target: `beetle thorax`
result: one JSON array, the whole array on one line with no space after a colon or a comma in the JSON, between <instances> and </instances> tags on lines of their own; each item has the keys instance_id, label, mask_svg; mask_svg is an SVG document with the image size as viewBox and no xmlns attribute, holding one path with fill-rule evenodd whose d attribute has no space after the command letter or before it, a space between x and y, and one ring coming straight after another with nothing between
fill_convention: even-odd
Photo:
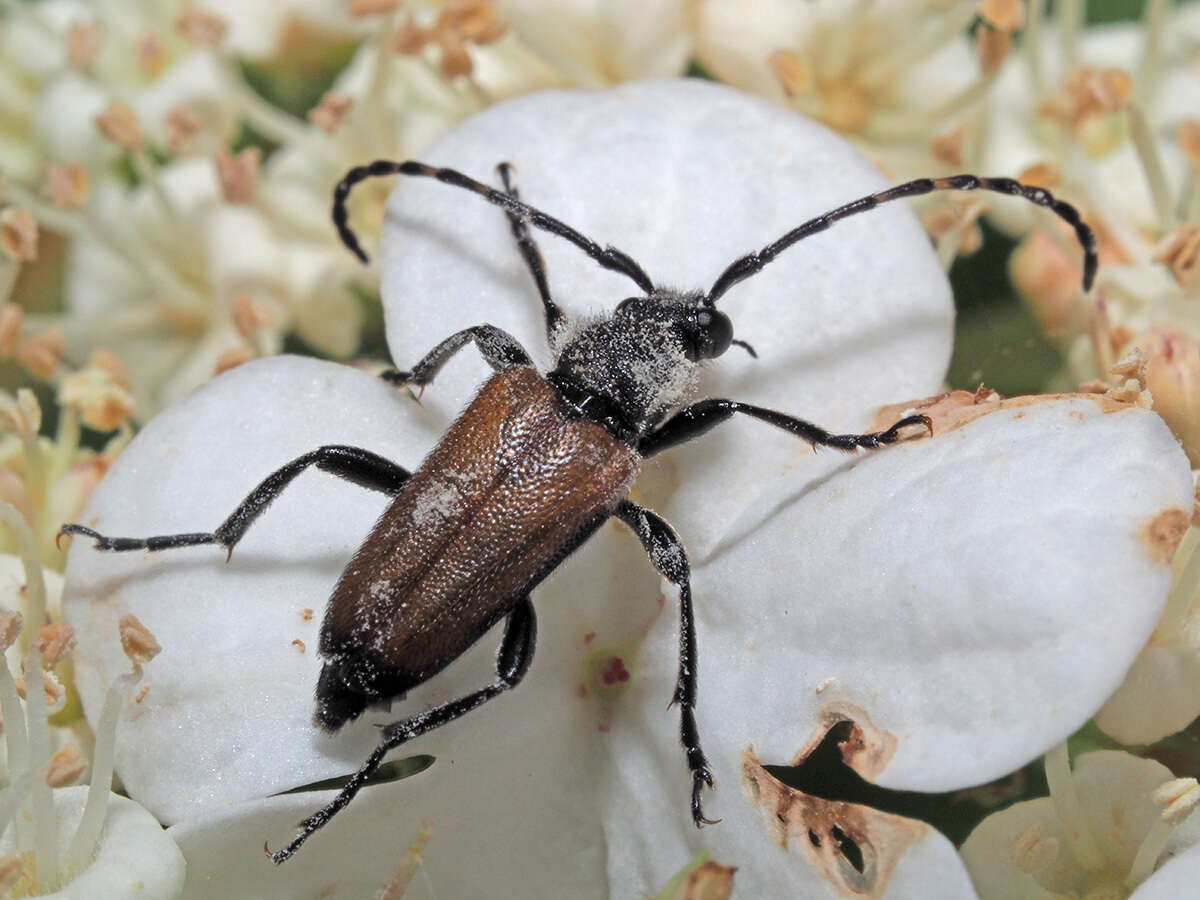
<instances>
[{"instance_id":1,"label":"beetle thorax","mask_svg":"<svg viewBox=\"0 0 1200 900\"><path fill-rule=\"evenodd\" d=\"M658 305L647 302L636 310L582 322L563 337L558 348L555 371L569 376L576 384L612 403L638 435L644 434L696 393L701 364L690 358L678 327L678 317L671 304Z\"/></svg>"}]
</instances>

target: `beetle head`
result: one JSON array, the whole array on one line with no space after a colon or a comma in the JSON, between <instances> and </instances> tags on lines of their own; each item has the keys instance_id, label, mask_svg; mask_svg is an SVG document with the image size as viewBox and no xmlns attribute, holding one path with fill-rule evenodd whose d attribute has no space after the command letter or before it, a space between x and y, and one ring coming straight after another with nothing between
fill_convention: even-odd
<instances>
[{"instance_id":1,"label":"beetle head","mask_svg":"<svg viewBox=\"0 0 1200 900\"><path fill-rule=\"evenodd\" d=\"M631 297L621 302L615 310L617 316L634 316L659 318L665 313L678 336L686 357L693 362L715 358L726 352L734 341L732 321L701 294L682 294L665 290L657 290L645 297Z\"/></svg>"}]
</instances>

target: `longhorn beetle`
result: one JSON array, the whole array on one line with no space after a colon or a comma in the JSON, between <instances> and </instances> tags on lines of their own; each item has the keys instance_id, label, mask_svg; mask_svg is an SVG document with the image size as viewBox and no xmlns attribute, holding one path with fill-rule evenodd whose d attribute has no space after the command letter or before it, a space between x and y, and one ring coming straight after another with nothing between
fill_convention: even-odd
<instances>
[{"instance_id":1,"label":"longhorn beetle","mask_svg":"<svg viewBox=\"0 0 1200 900\"><path fill-rule=\"evenodd\" d=\"M1094 235L1075 209L1044 190L1009 179L967 175L915 180L860 198L801 224L772 243L732 261L707 292L659 289L632 257L612 246L602 247L571 227L520 200L507 163L498 166L502 192L451 169L382 160L351 169L334 189L332 217L342 241L365 263L368 258L348 224L346 199L354 186L370 178L397 175L429 177L474 192L505 211L519 251L540 294L548 340L556 353L554 369L542 377L515 338L488 323L449 335L407 371L388 370L383 376L392 384L426 386L454 353L472 341L495 372L415 473L362 448L332 444L308 452L266 477L215 531L139 538L107 537L79 524L64 524L60 533L91 537L100 551L156 550L211 543L231 551L247 530L299 473L311 466L394 498L342 574L325 609L318 650L325 661L316 687L315 725L332 733L371 705L402 697L460 656L502 618L505 622L492 685L384 727L380 743L332 801L299 824L296 839L270 857L281 864L350 801L391 750L466 713L520 683L532 660L537 623L529 592L609 518L620 519L638 536L654 568L678 588L680 609L679 666L673 700L680 708L682 741L692 781L691 810L694 825L714 824L702 814L701 790L714 786L694 716L697 657L687 554L668 522L627 498L642 460L699 436L738 413L789 432L809 444L847 451L893 444L907 427L933 428L928 416L908 415L883 432L838 435L787 414L729 399L693 399L702 362L720 356L735 344L754 354L750 345L734 339L731 320L715 306L728 290L760 270L793 244L843 219L893 200L944 190L983 190L1015 195L1050 209L1072 226L1084 250L1083 287L1089 291L1097 266ZM643 294L620 301L613 312L566 333L568 318L551 296L544 263L529 226L568 240L600 265L630 278ZM440 514L427 515L433 500Z\"/></svg>"}]
</instances>

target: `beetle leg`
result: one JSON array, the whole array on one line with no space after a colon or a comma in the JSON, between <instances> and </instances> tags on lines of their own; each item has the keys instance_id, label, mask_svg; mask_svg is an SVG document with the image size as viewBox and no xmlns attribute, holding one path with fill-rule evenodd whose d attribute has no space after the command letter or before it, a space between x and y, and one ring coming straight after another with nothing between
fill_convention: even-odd
<instances>
[{"instance_id":1,"label":"beetle leg","mask_svg":"<svg viewBox=\"0 0 1200 900\"><path fill-rule=\"evenodd\" d=\"M532 661L536 640L536 616L528 595L519 600L508 615L497 657L497 680L487 687L412 717L383 726L381 742L331 802L298 824L299 834L286 848L273 853L267 851L273 862L279 864L290 858L303 843L349 803L379 766L387 752L425 733L447 724L518 684L526 674Z\"/></svg>"},{"instance_id":2,"label":"beetle leg","mask_svg":"<svg viewBox=\"0 0 1200 900\"><path fill-rule=\"evenodd\" d=\"M695 717L697 653L694 617L691 603L690 572L685 548L669 524L655 513L626 499L620 503L614 514L633 530L641 542L656 570L679 588L681 617L679 667L677 681L672 702L679 704L681 715L681 738L693 780L691 805L693 820L697 827L716 823L703 815L700 796L704 786L713 788L714 780L701 747Z\"/></svg>"},{"instance_id":3,"label":"beetle leg","mask_svg":"<svg viewBox=\"0 0 1200 900\"><path fill-rule=\"evenodd\" d=\"M547 337L549 341L553 342L557 334L567 323L567 316L553 300L550 293L543 257L530 231L527 220L510 209L506 209L512 232L522 256L533 277L543 305ZM515 200L519 199L519 193L511 178L513 167L508 162L502 162L496 167L506 193Z\"/></svg>"},{"instance_id":4,"label":"beetle leg","mask_svg":"<svg viewBox=\"0 0 1200 900\"><path fill-rule=\"evenodd\" d=\"M913 415L901 419L885 431L862 434L834 434L803 420L772 410L732 400L711 398L703 400L682 409L655 431L643 438L637 449L643 458L652 456L664 450L697 437L730 418L735 413L741 413L783 429L815 446L827 446L841 450L872 449L898 441L901 430L907 427L920 425L932 433L932 421L925 415Z\"/></svg>"},{"instance_id":5,"label":"beetle leg","mask_svg":"<svg viewBox=\"0 0 1200 900\"><path fill-rule=\"evenodd\" d=\"M108 537L82 525L70 523L62 526L58 535L77 534L95 539L98 550L124 551L143 549L154 551L178 547L219 543L231 554L234 547L253 523L300 473L311 466L335 475L354 484L390 495L397 494L410 477L409 471L385 458L364 449L342 445L327 445L296 458L264 479L214 532L167 535L144 538Z\"/></svg>"},{"instance_id":6,"label":"beetle leg","mask_svg":"<svg viewBox=\"0 0 1200 900\"><path fill-rule=\"evenodd\" d=\"M532 361L528 354L515 338L498 328L486 324L462 330L445 339L425 355L410 371L385 370L380 377L397 386L412 384L423 386L431 382L439 370L455 353L469 342L473 341L488 364L497 372L516 366L532 366Z\"/></svg>"}]
</instances>

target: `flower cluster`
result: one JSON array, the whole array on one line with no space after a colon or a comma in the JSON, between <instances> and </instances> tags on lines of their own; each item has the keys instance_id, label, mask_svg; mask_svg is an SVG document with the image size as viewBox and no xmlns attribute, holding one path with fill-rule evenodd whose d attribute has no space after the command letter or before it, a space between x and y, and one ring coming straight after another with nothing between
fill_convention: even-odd
<instances>
[{"instance_id":1,"label":"flower cluster","mask_svg":"<svg viewBox=\"0 0 1200 900\"><path fill-rule=\"evenodd\" d=\"M1200 14L1149 0L1141 23L1089 25L1082 1L878 0L872 3L546 0L148 0L124 17L84 0L0 1L0 505L0 635L5 791L0 796L0 893L76 896L386 896L743 896L1170 897L1200 873L1197 753L1176 741L1200 715L1200 540L1191 467L1200 465L1200 116ZM349 169L375 159L422 158L497 186L504 161L524 200L637 260L656 283L704 289L735 259L816 215L900 180L966 171L1019 177L1073 204L1098 235L1101 266L1095 291L1081 291L1079 251L1064 223L1020 200L949 192L853 218L801 242L720 299L740 344L703 372L699 393L786 411L839 433L883 430L905 415L927 415L933 430L873 453L820 452L763 422L736 421L644 464L631 497L669 519L687 547L697 622L700 735L718 785L702 799L716 826L695 830L673 696L679 666L677 587L656 575L635 535L610 521L537 589L538 652L520 688L406 745L368 788L282 867L267 859L378 744L378 727L475 691L496 677L493 633L436 678L329 737L311 725L323 606L341 570L388 500L314 470L298 477L227 556L213 547L103 554L86 538L57 546L64 521L113 536L193 534L218 526L266 475L323 444L357 445L414 470L490 371L468 347L418 397L375 378L385 352L403 369L451 333L486 322L510 332L544 370L572 332L547 347L541 305L507 218L469 192L426 178L356 187L346 213L376 261L361 267L329 225L330 191ZM1042 395L1006 399L986 388L946 391L955 315L946 269L983 245L988 224L1014 239L1010 278L1063 361ZM552 295L573 323L630 296L629 282L552 234L534 230ZM969 799L972 829L938 828L838 786L838 778ZM989 816L993 782L1043 759L1048 795L1018 785L1015 804Z\"/></svg>"}]
</instances>

